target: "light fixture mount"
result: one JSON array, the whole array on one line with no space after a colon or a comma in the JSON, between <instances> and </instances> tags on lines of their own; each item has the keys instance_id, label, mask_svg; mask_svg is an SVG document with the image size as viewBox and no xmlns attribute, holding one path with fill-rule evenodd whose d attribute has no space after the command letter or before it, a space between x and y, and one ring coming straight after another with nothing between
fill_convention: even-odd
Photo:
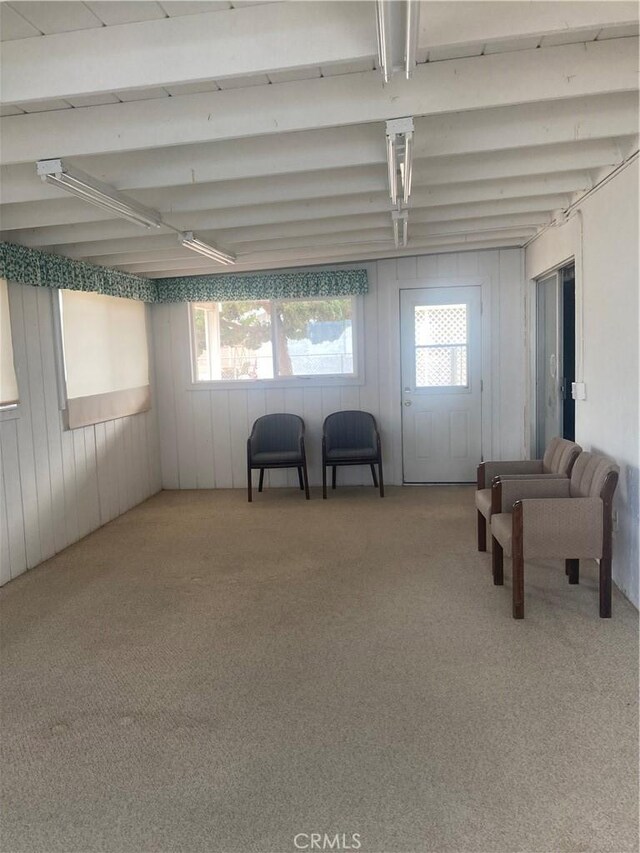
<instances>
[{"instance_id":1,"label":"light fixture mount","mask_svg":"<svg viewBox=\"0 0 640 853\"><path fill-rule=\"evenodd\" d=\"M178 238L179 242L182 246L224 265L229 265L236 262L236 255L226 252L203 241L196 237L192 231L188 231L179 233Z\"/></svg>"}]
</instances>

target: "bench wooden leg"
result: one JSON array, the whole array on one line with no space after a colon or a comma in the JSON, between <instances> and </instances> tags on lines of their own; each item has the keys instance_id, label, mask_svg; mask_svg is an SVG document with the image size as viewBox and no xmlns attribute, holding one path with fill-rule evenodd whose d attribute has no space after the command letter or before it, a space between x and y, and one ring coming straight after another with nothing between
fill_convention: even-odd
<instances>
[{"instance_id":1,"label":"bench wooden leg","mask_svg":"<svg viewBox=\"0 0 640 853\"><path fill-rule=\"evenodd\" d=\"M492 559L493 581L495 585L503 585L504 581L503 566L503 549L501 545L494 536L492 538Z\"/></svg>"},{"instance_id":2,"label":"bench wooden leg","mask_svg":"<svg viewBox=\"0 0 640 853\"><path fill-rule=\"evenodd\" d=\"M603 558L600 560L599 573L599 614L601 618L611 618L612 610L612 563L611 558Z\"/></svg>"},{"instance_id":3,"label":"bench wooden leg","mask_svg":"<svg viewBox=\"0 0 640 853\"><path fill-rule=\"evenodd\" d=\"M568 578L569 583L574 585L579 583L579 559L567 559L565 562L566 571Z\"/></svg>"},{"instance_id":4,"label":"bench wooden leg","mask_svg":"<svg viewBox=\"0 0 640 853\"><path fill-rule=\"evenodd\" d=\"M477 543L478 551L486 552L487 532L487 522L485 516L477 509Z\"/></svg>"}]
</instances>

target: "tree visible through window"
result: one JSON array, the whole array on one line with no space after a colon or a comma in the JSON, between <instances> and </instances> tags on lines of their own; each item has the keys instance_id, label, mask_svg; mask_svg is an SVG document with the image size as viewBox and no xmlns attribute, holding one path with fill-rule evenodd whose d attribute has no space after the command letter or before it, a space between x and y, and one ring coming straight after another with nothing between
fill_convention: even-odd
<instances>
[{"instance_id":1,"label":"tree visible through window","mask_svg":"<svg viewBox=\"0 0 640 853\"><path fill-rule=\"evenodd\" d=\"M233 301L217 303L200 303L193 306L193 330L195 366L194 371L196 381L269 379L293 376L354 375L353 342L353 298L266 301Z\"/></svg>"}]
</instances>

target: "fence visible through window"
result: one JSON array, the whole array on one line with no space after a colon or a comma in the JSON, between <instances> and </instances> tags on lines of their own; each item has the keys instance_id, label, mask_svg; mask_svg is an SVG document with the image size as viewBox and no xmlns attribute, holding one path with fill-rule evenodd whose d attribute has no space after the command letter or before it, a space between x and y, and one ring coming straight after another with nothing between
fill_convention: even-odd
<instances>
[{"instance_id":1,"label":"fence visible through window","mask_svg":"<svg viewBox=\"0 0 640 853\"><path fill-rule=\"evenodd\" d=\"M468 325L467 304L461 304L416 306L414 310L415 336L415 383L417 388L440 387L466 387L468 383Z\"/></svg>"}]
</instances>

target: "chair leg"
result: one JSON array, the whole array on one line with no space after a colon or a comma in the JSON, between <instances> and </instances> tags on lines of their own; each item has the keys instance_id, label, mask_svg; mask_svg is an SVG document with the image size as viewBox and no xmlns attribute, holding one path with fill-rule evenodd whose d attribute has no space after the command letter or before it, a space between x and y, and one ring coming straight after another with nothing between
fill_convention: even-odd
<instances>
[{"instance_id":1,"label":"chair leg","mask_svg":"<svg viewBox=\"0 0 640 853\"><path fill-rule=\"evenodd\" d=\"M306 458L303 465L303 479L305 495L306 500L310 500L309 485Z\"/></svg>"},{"instance_id":2,"label":"chair leg","mask_svg":"<svg viewBox=\"0 0 640 853\"><path fill-rule=\"evenodd\" d=\"M259 484L258 491L261 492L263 491L264 471L264 468L260 468Z\"/></svg>"},{"instance_id":3,"label":"chair leg","mask_svg":"<svg viewBox=\"0 0 640 853\"><path fill-rule=\"evenodd\" d=\"M336 490L336 480L337 470L336 466L332 466L332 490Z\"/></svg>"},{"instance_id":4,"label":"chair leg","mask_svg":"<svg viewBox=\"0 0 640 853\"><path fill-rule=\"evenodd\" d=\"M302 473L302 467L298 467L297 470L300 490L304 490L303 476Z\"/></svg>"},{"instance_id":5,"label":"chair leg","mask_svg":"<svg viewBox=\"0 0 640 853\"><path fill-rule=\"evenodd\" d=\"M383 498L385 497L384 488L383 471L381 458L378 464L379 485L380 497Z\"/></svg>"},{"instance_id":6,"label":"chair leg","mask_svg":"<svg viewBox=\"0 0 640 853\"><path fill-rule=\"evenodd\" d=\"M601 618L611 618L612 608L612 562L610 557L606 558L604 557L600 560L599 573L599 614Z\"/></svg>"},{"instance_id":7,"label":"chair leg","mask_svg":"<svg viewBox=\"0 0 640 853\"><path fill-rule=\"evenodd\" d=\"M513 604L513 619L524 619L524 559L522 554L513 553L512 560Z\"/></svg>"},{"instance_id":8,"label":"chair leg","mask_svg":"<svg viewBox=\"0 0 640 853\"><path fill-rule=\"evenodd\" d=\"M327 491L326 474L326 470L327 470L326 466L323 461L322 472L322 477L323 495L323 499L327 499Z\"/></svg>"},{"instance_id":9,"label":"chair leg","mask_svg":"<svg viewBox=\"0 0 640 853\"><path fill-rule=\"evenodd\" d=\"M485 516L477 509L477 543L478 551L486 552L487 524Z\"/></svg>"},{"instance_id":10,"label":"chair leg","mask_svg":"<svg viewBox=\"0 0 640 853\"><path fill-rule=\"evenodd\" d=\"M492 537L492 563L493 579L494 585L503 585L504 581L503 564L503 549L502 547L495 537Z\"/></svg>"},{"instance_id":11,"label":"chair leg","mask_svg":"<svg viewBox=\"0 0 640 853\"><path fill-rule=\"evenodd\" d=\"M566 572L568 576L569 584L575 585L579 583L579 559L566 559L565 562Z\"/></svg>"},{"instance_id":12,"label":"chair leg","mask_svg":"<svg viewBox=\"0 0 640 853\"><path fill-rule=\"evenodd\" d=\"M370 467L373 481L374 488L378 488L378 480L377 475L375 469L375 465L371 463Z\"/></svg>"},{"instance_id":13,"label":"chair leg","mask_svg":"<svg viewBox=\"0 0 640 853\"><path fill-rule=\"evenodd\" d=\"M522 501L518 501L513 505L512 522L512 575L513 597L513 619L524 619L524 519L524 510Z\"/></svg>"},{"instance_id":14,"label":"chair leg","mask_svg":"<svg viewBox=\"0 0 640 853\"><path fill-rule=\"evenodd\" d=\"M250 466L248 466L248 472L247 470L248 478L248 502L252 502L252 471Z\"/></svg>"}]
</instances>

